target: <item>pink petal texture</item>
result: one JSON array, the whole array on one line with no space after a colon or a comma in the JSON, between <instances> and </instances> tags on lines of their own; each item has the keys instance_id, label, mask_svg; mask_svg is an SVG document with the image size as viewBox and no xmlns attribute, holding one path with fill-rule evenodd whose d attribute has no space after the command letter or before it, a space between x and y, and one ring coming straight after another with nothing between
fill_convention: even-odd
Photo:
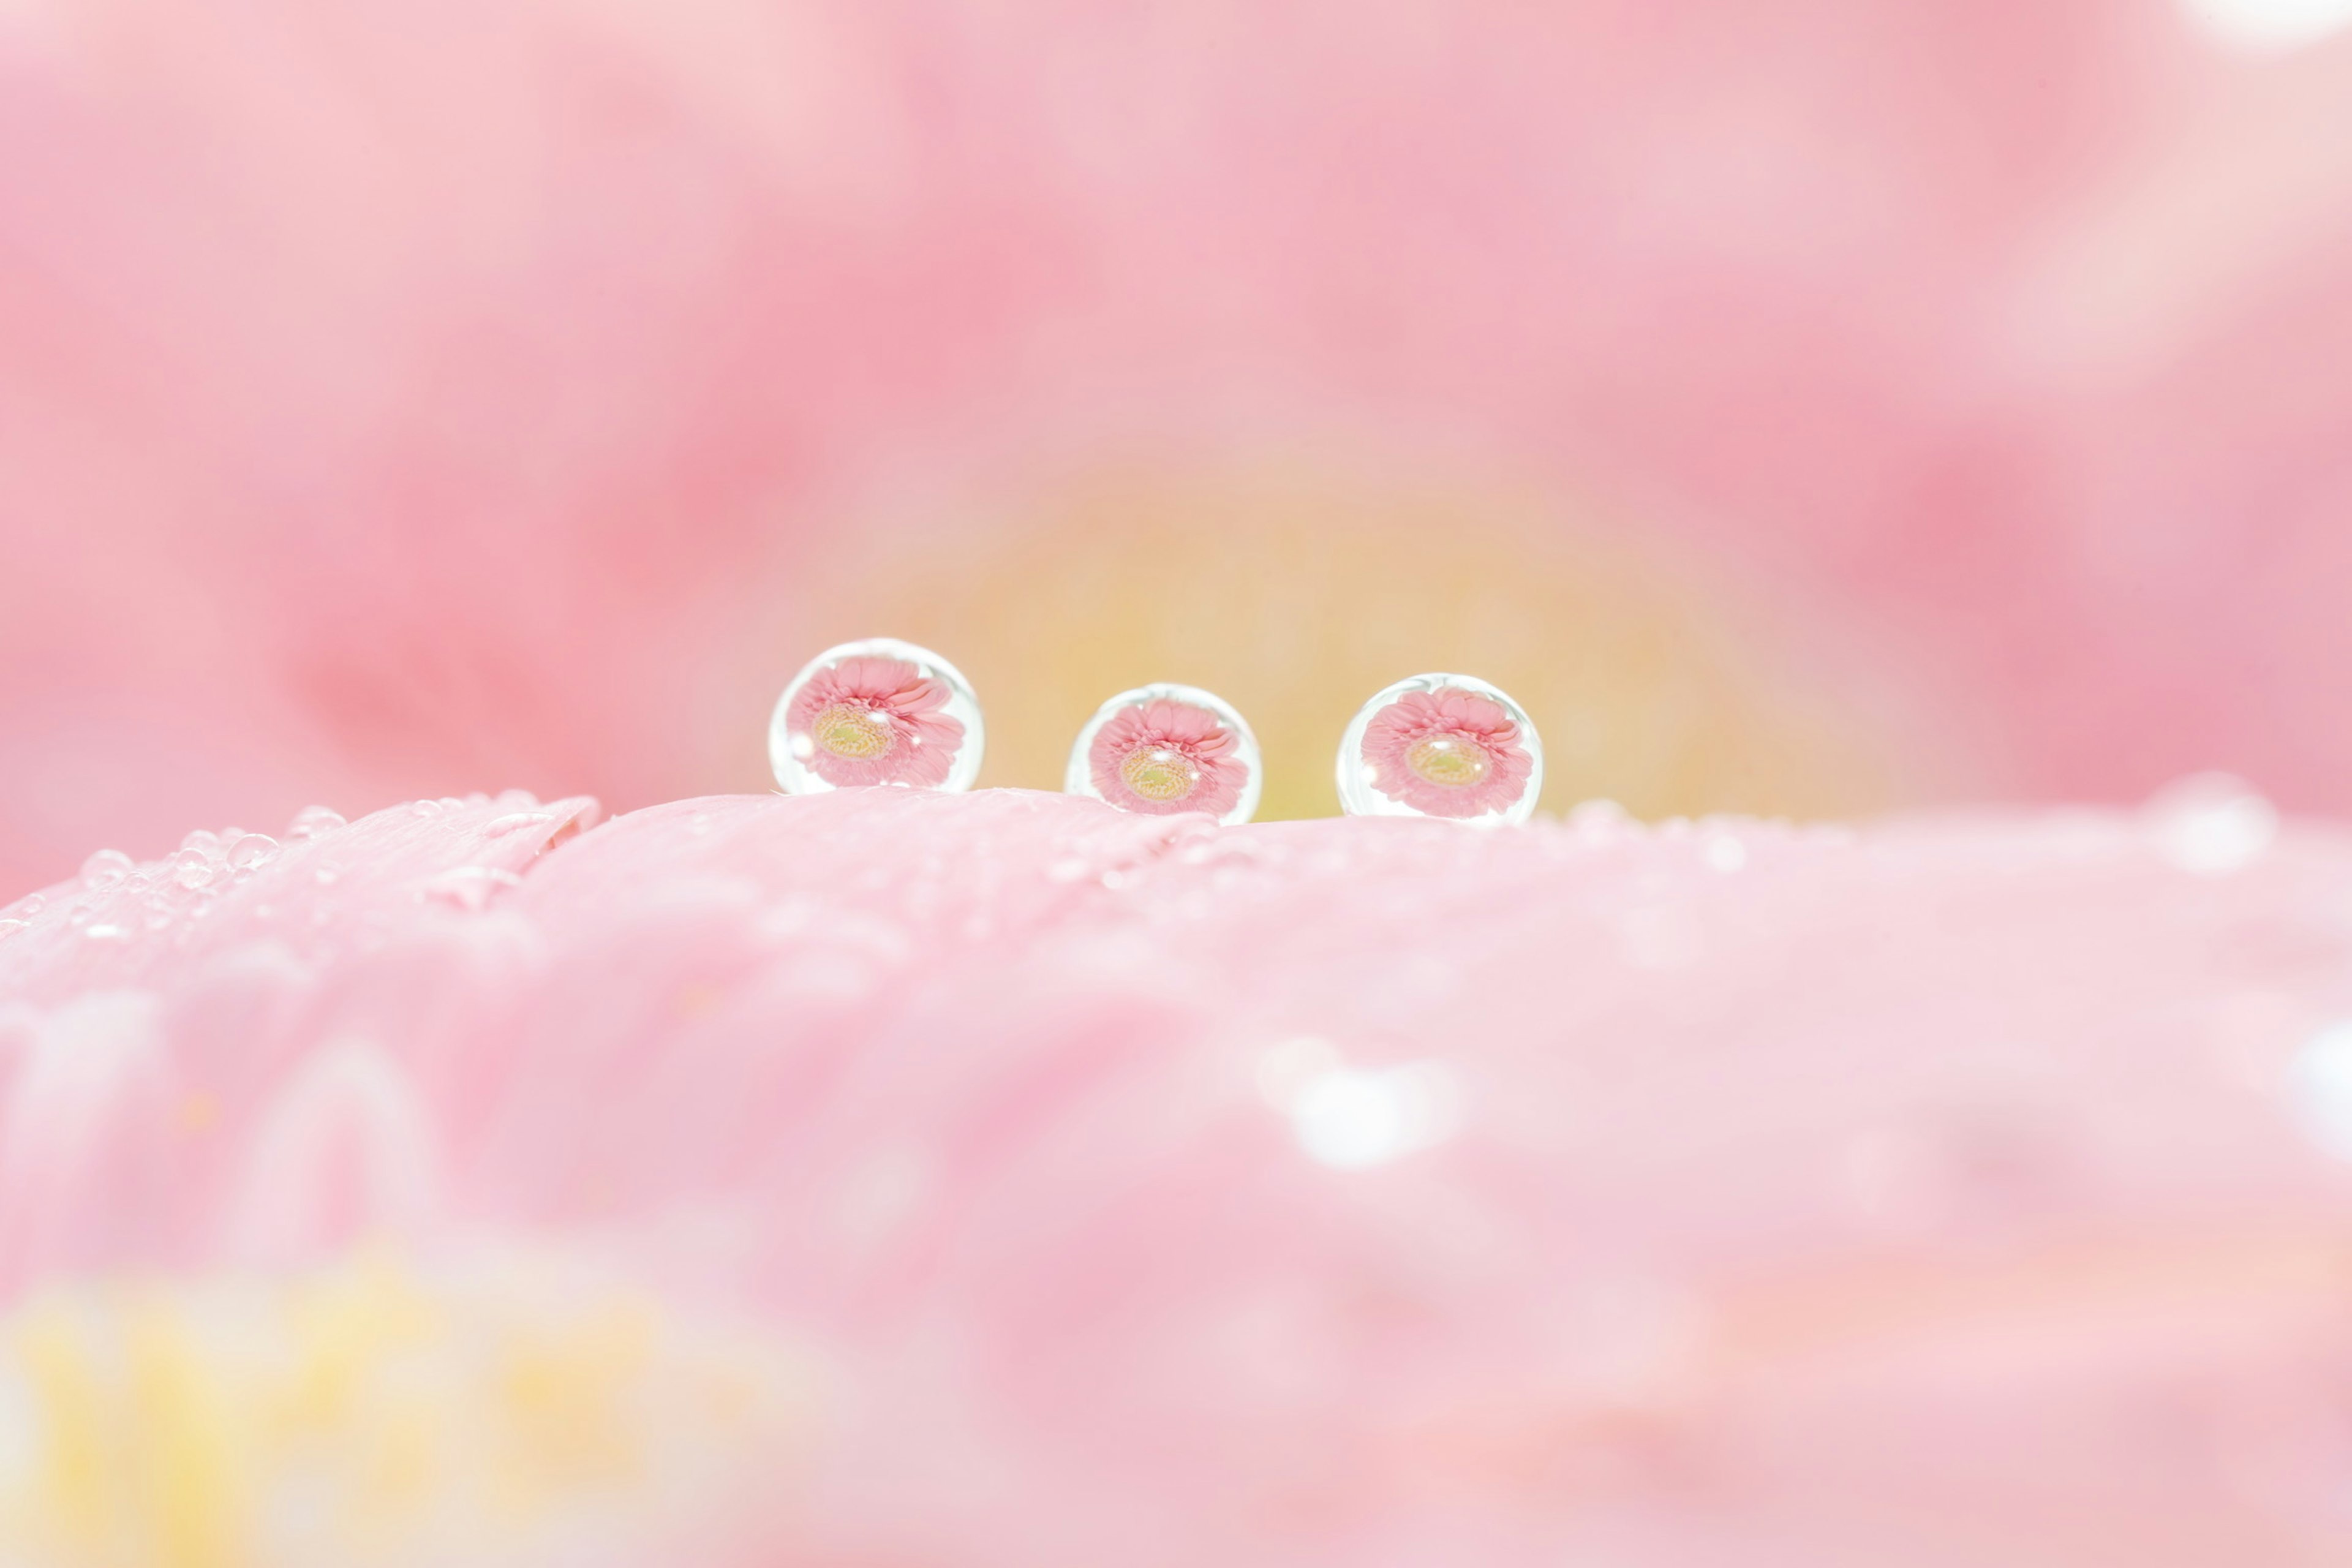
<instances>
[{"instance_id":1,"label":"pink petal texture","mask_svg":"<svg viewBox=\"0 0 2352 1568\"><path fill-rule=\"evenodd\" d=\"M431 801L268 844L204 837L171 863L94 857L87 875L0 913L0 1557L13 1564L695 1563L876 1568L1680 1565L1938 1568L2320 1564L2352 1552L2342 1488L2352 1369L2352 835L2272 823L2259 802L2209 790L2151 813L1945 817L1852 831L1721 820L1644 829L1607 810L1481 835L1433 821L1350 819L1224 828L1045 795L847 790L816 796L689 799L595 826L586 802Z\"/></svg>"}]
</instances>

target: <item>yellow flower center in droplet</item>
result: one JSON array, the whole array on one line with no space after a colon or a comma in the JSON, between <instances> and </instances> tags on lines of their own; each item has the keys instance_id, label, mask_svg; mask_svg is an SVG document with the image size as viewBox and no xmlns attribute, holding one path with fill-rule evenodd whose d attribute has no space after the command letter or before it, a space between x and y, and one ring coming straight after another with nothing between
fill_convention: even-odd
<instances>
[{"instance_id":1,"label":"yellow flower center in droplet","mask_svg":"<svg viewBox=\"0 0 2352 1568\"><path fill-rule=\"evenodd\" d=\"M850 704L836 704L820 711L811 728L815 742L833 755L850 760L866 761L878 758L891 750L893 734L886 720L870 709Z\"/></svg>"},{"instance_id":2,"label":"yellow flower center in droplet","mask_svg":"<svg viewBox=\"0 0 2352 1568\"><path fill-rule=\"evenodd\" d=\"M1120 777L1129 789L1142 798L1160 804L1180 800L1192 794L1200 777L1199 772L1182 752L1168 747L1150 747L1132 752L1120 764Z\"/></svg>"},{"instance_id":3,"label":"yellow flower center in droplet","mask_svg":"<svg viewBox=\"0 0 2352 1568\"><path fill-rule=\"evenodd\" d=\"M1406 762L1412 772L1426 782L1448 787L1467 787L1482 783L1492 767L1485 749L1470 740L1449 734L1433 734L1415 742L1407 752Z\"/></svg>"}]
</instances>

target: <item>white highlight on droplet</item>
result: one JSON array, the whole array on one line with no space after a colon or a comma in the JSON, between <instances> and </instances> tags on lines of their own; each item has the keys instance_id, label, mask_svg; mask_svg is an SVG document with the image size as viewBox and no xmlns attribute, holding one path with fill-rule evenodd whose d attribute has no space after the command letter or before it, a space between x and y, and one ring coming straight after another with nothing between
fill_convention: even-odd
<instances>
[{"instance_id":1,"label":"white highlight on droplet","mask_svg":"<svg viewBox=\"0 0 2352 1568\"><path fill-rule=\"evenodd\" d=\"M2184 16L2211 37L2227 47L2258 54L2284 53L2314 44L2352 26L2352 0L2179 0Z\"/></svg>"},{"instance_id":2,"label":"white highlight on droplet","mask_svg":"<svg viewBox=\"0 0 2352 1568\"><path fill-rule=\"evenodd\" d=\"M2287 1070L2287 1092L2294 1111L2314 1142L2328 1153L2339 1159L2352 1160L2352 1022L2341 1022L2321 1030L2302 1047Z\"/></svg>"},{"instance_id":3,"label":"white highlight on droplet","mask_svg":"<svg viewBox=\"0 0 2352 1568\"><path fill-rule=\"evenodd\" d=\"M1268 1102L1287 1115L1300 1149L1320 1163L1338 1169L1367 1169L1447 1142L1460 1129L1463 1097L1457 1074L1443 1062L1424 1060L1370 1069L1349 1068L1330 1042L1310 1036L1287 1041L1268 1051L1257 1066L1258 1087Z\"/></svg>"},{"instance_id":4,"label":"white highlight on droplet","mask_svg":"<svg viewBox=\"0 0 2352 1568\"><path fill-rule=\"evenodd\" d=\"M2177 868L2201 876L2222 877L2251 866L2267 852L2278 834L2279 816L2275 806L2249 784L2228 774L2206 773L2179 781L2160 792L2147 804L2143 820L2158 853Z\"/></svg>"}]
</instances>

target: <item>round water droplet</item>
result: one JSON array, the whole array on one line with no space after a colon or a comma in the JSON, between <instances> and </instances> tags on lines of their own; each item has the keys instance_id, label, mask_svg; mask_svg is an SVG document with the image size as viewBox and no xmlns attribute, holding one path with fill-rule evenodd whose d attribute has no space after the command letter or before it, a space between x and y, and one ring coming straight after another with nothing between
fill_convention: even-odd
<instances>
[{"instance_id":1,"label":"round water droplet","mask_svg":"<svg viewBox=\"0 0 2352 1568\"><path fill-rule=\"evenodd\" d=\"M81 868L81 879L85 887L94 889L115 886L124 880L135 868L135 862L125 852L107 847L95 852L87 858Z\"/></svg>"},{"instance_id":2,"label":"round water droplet","mask_svg":"<svg viewBox=\"0 0 2352 1568\"><path fill-rule=\"evenodd\" d=\"M298 813L289 828L289 837L303 841L347 826L346 819L340 814L322 805L310 805Z\"/></svg>"},{"instance_id":3,"label":"round water droplet","mask_svg":"<svg viewBox=\"0 0 2352 1568\"><path fill-rule=\"evenodd\" d=\"M231 842L227 849L227 862L235 870L243 871L257 868L276 857L279 848L276 841L266 835L251 833L242 836Z\"/></svg>"},{"instance_id":4,"label":"round water droplet","mask_svg":"<svg viewBox=\"0 0 2352 1568\"><path fill-rule=\"evenodd\" d=\"M1124 692L1104 703L1077 736L1066 773L1065 791L1105 802L1122 810L1151 815L1204 811L1226 826L1245 822L1253 816L1262 792L1262 764L1256 738L1236 709L1200 688L1163 682Z\"/></svg>"},{"instance_id":5,"label":"round water droplet","mask_svg":"<svg viewBox=\"0 0 2352 1568\"><path fill-rule=\"evenodd\" d=\"M981 763L985 736L980 706L967 679L936 653L894 638L873 638L828 648L803 668L785 689L772 716L769 747L775 777L788 794L813 794L861 784L961 791L971 786Z\"/></svg>"},{"instance_id":6,"label":"round water droplet","mask_svg":"<svg viewBox=\"0 0 2352 1568\"><path fill-rule=\"evenodd\" d=\"M215 861L200 848L187 847L177 852L171 860L173 879L180 887L192 889L206 887L214 880L216 871Z\"/></svg>"},{"instance_id":7,"label":"round water droplet","mask_svg":"<svg viewBox=\"0 0 2352 1568\"><path fill-rule=\"evenodd\" d=\"M1340 743L1336 783L1347 815L1442 817L1483 826L1524 822L1533 812L1543 784L1543 755L1534 724L1515 701L1492 684L1465 675L1427 674L1395 683L1374 696L1357 714Z\"/></svg>"}]
</instances>

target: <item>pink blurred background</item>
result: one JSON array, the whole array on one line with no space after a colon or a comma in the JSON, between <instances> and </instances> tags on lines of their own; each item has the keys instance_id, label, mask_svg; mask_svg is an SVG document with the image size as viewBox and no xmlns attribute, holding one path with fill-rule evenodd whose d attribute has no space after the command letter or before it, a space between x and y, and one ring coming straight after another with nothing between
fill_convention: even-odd
<instances>
[{"instance_id":1,"label":"pink blurred background","mask_svg":"<svg viewBox=\"0 0 2352 1568\"><path fill-rule=\"evenodd\" d=\"M0 897L62 875L100 845L155 856L196 825L276 826L313 800L355 814L404 796L518 786L629 807L698 792L764 789L763 714L790 669L828 640L877 632L932 641L972 672L992 719L991 782L1049 785L1084 714L1121 684L1173 678L1224 690L1268 737L1270 815L1328 813L1329 744L1364 694L1418 668L1469 668L1526 696L1554 750L1553 806L1604 793L1642 812L1846 813L1964 797L2132 799L2189 770L2235 770L2297 810L2352 805L2352 5L2331 0L1876 0L1085 4L794 0L0 0Z\"/></svg>"}]
</instances>

